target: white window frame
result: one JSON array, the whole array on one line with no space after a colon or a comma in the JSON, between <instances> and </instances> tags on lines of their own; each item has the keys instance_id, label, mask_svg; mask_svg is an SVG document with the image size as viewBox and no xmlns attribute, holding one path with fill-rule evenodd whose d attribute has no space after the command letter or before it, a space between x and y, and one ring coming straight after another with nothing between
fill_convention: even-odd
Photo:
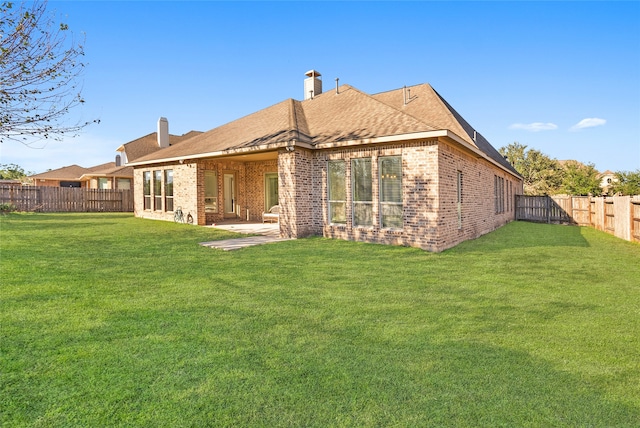
<instances>
[{"instance_id":1,"label":"white window frame","mask_svg":"<svg viewBox=\"0 0 640 428\"><path fill-rule=\"evenodd\" d=\"M346 208L347 204L346 183L346 161L343 159L338 159L334 160L329 160L327 164L327 196L328 222L331 224L337 224L341 225L346 224ZM344 172L342 179L341 187L344 193L344 199L333 199L331 198L337 195L332 195L331 188L332 188L331 165L337 165L338 163L342 163L342 168ZM344 218L339 221L334 221L334 216L332 216L334 208L341 204L344 208Z\"/></svg>"},{"instance_id":2,"label":"white window frame","mask_svg":"<svg viewBox=\"0 0 640 428\"><path fill-rule=\"evenodd\" d=\"M382 156L378 158L379 199L379 215L380 227L386 229L402 229L404 226L404 194L402 184L402 177L403 173L402 158L399 154L396 156ZM400 201L391 201L385 200L385 187L382 181L386 179L399 179L400 193ZM389 225L385 220L386 207L400 207L401 219L401 225ZM393 158L398 158L400 167L399 176L394 175L393 177L384 177L391 174L385 172L383 167L384 161Z\"/></svg>"},{"instance_id":3,"label":"white window frame","mask_svg":"<svg viewBox=\"0 0 640 428\"><path fill-rule=\"evenodd\" d=\"M367 227L373 227L373 192L372 159L370 158L355 158L351 159L351 185L352 207L352 221L354 226ZM370 191L369 200L356 200L356 182L359 178L356 173L358 169L355 165L356 163L369 161L369 175L370 183L369 181ZM356 213L358 210L358 206L368 206L369 210L369 221L360 223L357 222Z\"/></svg>"}]
</instances>

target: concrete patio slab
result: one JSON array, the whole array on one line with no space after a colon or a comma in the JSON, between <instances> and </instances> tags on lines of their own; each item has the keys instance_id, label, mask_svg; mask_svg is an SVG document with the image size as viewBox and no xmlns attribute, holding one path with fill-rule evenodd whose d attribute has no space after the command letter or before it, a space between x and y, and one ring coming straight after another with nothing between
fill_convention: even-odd
<instances>
[{"instance_id":1,"label":"concrete patio slab","mask_svg":"<svg viewBox=\"0 0 640 428\"><path fill-rule=\"evenodd\" d=\"M279 233L279 224L258 223L228 222L230 223L218 224L208 227L213 227L239 233L248 234L257 236L248 236L243 238L239 238L215 241L203 242L200 245L211 248L218 248L226 251L230 251L251 246L260 245L268 243L292 240L288 238L280 238Z\"/></svg>"}]
</instances>

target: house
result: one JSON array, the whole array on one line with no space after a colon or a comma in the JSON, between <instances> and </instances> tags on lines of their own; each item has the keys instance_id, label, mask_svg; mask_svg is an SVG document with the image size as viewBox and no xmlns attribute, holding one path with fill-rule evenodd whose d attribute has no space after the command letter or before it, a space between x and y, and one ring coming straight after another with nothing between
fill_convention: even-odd
<instances>
[{"instance_id":1,"label":"house","mask_svg":"<svg viewBox=\"0 0 640 428\"><path fill-rule=\"evenodd\" d=\"M194 130L182 136L168 135L168 123L165 118L161 118L158 123L158 129L164 129L163 140L159 138L160 132L152 133L122 145L116 149L118 153L114 161L92 167L86 168L76 165L68 166L38 174L33 175L29 177L35 186L70 187L96 189L109 189L132 190L133 167L125 165L128 161L132 161L166 147L202 133Z\"/></svg>"},{"instance_id":2,"label":"house","mask_svg":"<svg viewBox=\"0 0 640 428\"><path fill-rule=\"evenodd\" d=\"M169 147L197 135L203 133L198 131L190 131L189 133L179 136L169 134L168 129L168 119L161 117L157 124L157 132L152 133L131 141L122 145L116 149L118 153L116 160L119 156L123 165L133 162L142 157L153 153L161 149Z\"/></svg>"},{"instance_id":3,"label":"house","mask_svg":"<svg viewBox=\"0 0 640 428\"><path fill-rule=\"evenodd\" d=\"M89 188L94 189L131 189L131 183L133 176L133 168L121 165L117 161L103 164L87 168L76 165L72 165L38 174L33 175L29 177L35 186L61 187Z\"/></svg>"},{"instance_id":4,"label":"house","mask_svg":"<svg viewBox=\"0 0 640 428\"><path fill-rule=\"evenodd\" d=\"M617 177L616 173L606 169L606 171L597 175L600 180L600 186L603 194L608 194L610 189L615 185L615 183L619 181Z\"/></svg>"},{"instance_id":5,"label":"house","mask_svg":"<svg viewBox=\"0 0 640 428\"><path fill-rule=\"evenodd\" d=\"M333 238L416 247L431 251L440 251L498 228L515 218L514 196L523 192L523 180L512 166L427 83L371 95L348 85L336 85L335 89L323 92L320 72L312 70L306 73L303 101L289 99L127 163L134 168L135 216L152 219L173 220L173 210L180 206L185 215L191 214L196 224L205 225L230 220L261 221L262 214L278 204L280 236L294 238L315 235Z\"/></svg>"}]
</instances>

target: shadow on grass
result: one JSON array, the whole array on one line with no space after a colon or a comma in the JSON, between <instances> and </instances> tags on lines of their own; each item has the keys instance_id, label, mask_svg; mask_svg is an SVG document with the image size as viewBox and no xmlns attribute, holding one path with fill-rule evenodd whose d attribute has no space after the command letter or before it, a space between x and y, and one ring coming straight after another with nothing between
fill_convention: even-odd
<instances>
[{"instance_id":1,"label":"shadow on grass","mask_svg":"<svg viewBox=\"0 0 640 428\"><path fill-rule=\"evenodd\" d=\"M501 250L506 250L524 248L555 247L590 247L589 243L584 237L582 232L583 228L578 226L556 225L519 221L514 221L477 239L464 242L447 251L473 251L476 247L480 247L482 251Z\"/></svg>"},{"instance_id":2,"label":"shadow on grass","mask_svg":"<svg viewBox=\"0 0 640 428\"><path fill-rule=\"evenodd\" d=\"M3 229L7 231L12 230L24 230L36 227L41 230L60 229L67 229L71 227L94 227L97 225L115 225L119 224L124 220L134 218L133 213L13 213L2 217Z\"/></svg>"}]
</instances>

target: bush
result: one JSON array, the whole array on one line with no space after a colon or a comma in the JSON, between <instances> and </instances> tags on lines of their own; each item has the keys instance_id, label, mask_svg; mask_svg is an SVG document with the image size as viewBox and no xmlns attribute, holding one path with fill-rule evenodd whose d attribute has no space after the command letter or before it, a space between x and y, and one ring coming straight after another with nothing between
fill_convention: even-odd
<instances>
[{"instance_id":1,"label":"bush","mask_svg":"<svg viewBox=\"0 0 640 428\"><path fill-rule=\"evenodd\" d=\"M3 214L9 213L12 212L17 211L17 207L14 205L10 203L1 203L0 206L0 213Z\"/></svg>"}]
</instances>

